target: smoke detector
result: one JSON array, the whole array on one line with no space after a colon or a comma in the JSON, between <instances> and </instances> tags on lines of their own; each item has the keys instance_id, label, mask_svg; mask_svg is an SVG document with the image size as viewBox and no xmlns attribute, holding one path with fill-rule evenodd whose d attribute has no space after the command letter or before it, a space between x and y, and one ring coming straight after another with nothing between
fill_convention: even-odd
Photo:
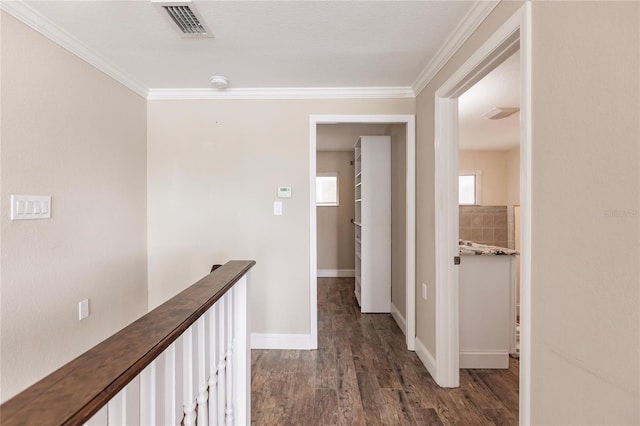
<instances>
[{"instance_id":1,"label":"smoke detector","mask_svg":"<svg viewBox=\"0 0 640 426\"><path fill-rule=\"evenodd\" d=\"M520 111L520 107L496 107L483 114L482 116L488 119L495 120L502 119L514 114L515 113Z\"/></svg>"},{"instance_id":2,"label":"smoke detector","mask_svg":"<svg viewBox=\"0 0 640 426\"><path fill-rule=\"evenodd\" d=\"M227 88L228 86L228 81L226 77L213 75L215 76L211 76L210 81L212 86L216 89L223 90Z\"/></svg>"},{"instance_id":3,"label":"smoke detector","mask_svg":"<svg viewBox=\"0 0 640 426\"><path fill-rule=\"evenodd\" d=\"M161 9L163 15L168 18L184 38L212 38L213 34L211 33L203 22L201 16L192 3L191 0L175 1L151 0L155 5Z\"/></svg>"}]
</instances>

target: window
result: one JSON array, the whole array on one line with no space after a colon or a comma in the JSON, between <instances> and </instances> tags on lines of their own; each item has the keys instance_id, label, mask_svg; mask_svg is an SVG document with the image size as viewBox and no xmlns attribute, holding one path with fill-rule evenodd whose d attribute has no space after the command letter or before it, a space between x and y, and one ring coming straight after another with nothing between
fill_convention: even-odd
<instances>
[{"instance_id":1,"label":"window","mask_svg":"<svg viewBox=\"0 0 640 426\"><path fill-rule=\"evenodd\" d=\"M339 206L338 176L338 173L318 173L316 177L316 206Z\"/></svg>"},{"instance_id":2,"label":"window","mask_svg":"<svg viewBox=\"0 0 640 426\"><path fill-rule=\"evenodd\" d=\"M462 171L459 174L459 205L480 205L480 191L481 171L466 172Z\"/></svg>"}]
</instances>

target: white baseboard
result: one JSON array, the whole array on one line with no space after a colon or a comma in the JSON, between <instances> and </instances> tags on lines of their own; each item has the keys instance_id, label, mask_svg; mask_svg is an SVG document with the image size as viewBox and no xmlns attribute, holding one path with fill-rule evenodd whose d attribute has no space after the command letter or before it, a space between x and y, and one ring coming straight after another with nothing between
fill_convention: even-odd
<instances>
[{"instance_id":1,"label":"white baseboard","mask_svg":"<svg viewBox=\"0 0 640 426\"><path fill-rule=\"evenodd\" d=\"M292 350L308 350L312 348L310 334L283 334L251 333L251 349L269 349Z\"/></svg>"},{"instance_id":2,"label":"white baseboard","mask_svg":"<svg viewBox=\"0 0 640 426\"><path fill-rule=\"evenodd\" d=\"M405 336L406 336L406 320L392 302L391 305L391 314Z\"/></svg>"},{"instance_id":3,"label":"white baseboard","mask_svg":"<svg viewBox=\"0 0 640 426\"><path fill-rule=\"evenodd\" d=\"M355 277L355 269L317 269L317 277Z\"/></svg>"},{"instance_id":4,"label":"white baseboard","mask_svg":"<svg viewBox=\"0 0 640 426\"><path fill-rule=\"evenodd\" d=\"M460 368L477 368L500 369L505 369L509 368L509 351L466 351L464 352L460 352Z\"/></svg>"},{"instance_id":5,"label":"white baseboard","mask_svg":"<svg viewBox=\"0 0 640 426\"><path fill-rule=\"evenodd\" d=\"M416 336L415 341L415 351L421 361L433 378L437 377L436 372L436 361L434 357L428 350L420 340Z\"/></svg>"}]
</instances>

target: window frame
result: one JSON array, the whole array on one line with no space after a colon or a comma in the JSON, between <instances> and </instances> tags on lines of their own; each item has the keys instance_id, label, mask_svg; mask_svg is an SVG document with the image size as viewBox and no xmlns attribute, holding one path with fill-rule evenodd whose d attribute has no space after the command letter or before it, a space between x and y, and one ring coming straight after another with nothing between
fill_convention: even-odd
<instances>
[{"instance_id":1,"label":"window frame","mask_svg":"<svg viewBox=\"0 0 640 426\"><path fill-rule=\"evenodd\" d=\"M340 196L339 189L340 183L339 172L322 172L320 173L316 173L316 207L339 207ZM318 202L318 177L336 177L336 202Z\"/></svg>"},{"instance_id":2,"label":"window frame","mask_svg":"<svg viewBox=\"0 0 640 426\"><path fill-rule=\"evenodd\" d=\"M481 205L482 171L480 170L461 170L458 172L458 176L474 176L475 180L475 190L474 203L460 203L460 193L459 180L458 183L458 204L464 206Z\"/></svg>"}]
</instances>

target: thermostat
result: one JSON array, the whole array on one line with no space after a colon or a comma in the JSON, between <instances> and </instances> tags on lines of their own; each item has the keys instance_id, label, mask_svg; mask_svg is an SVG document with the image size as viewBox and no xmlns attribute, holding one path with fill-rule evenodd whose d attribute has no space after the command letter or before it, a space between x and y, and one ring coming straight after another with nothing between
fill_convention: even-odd
<instances>
[{"instance_id":1,"label":"thermostat","mask_svg":"<svg viewBox=\"0 0 640 426\"><path fill-rule=\"evenodd\" d=\"M278 197L281 198L290 198L292 193L291 187L278 187L277 194Z\"/></svg>"}]
</instances>

